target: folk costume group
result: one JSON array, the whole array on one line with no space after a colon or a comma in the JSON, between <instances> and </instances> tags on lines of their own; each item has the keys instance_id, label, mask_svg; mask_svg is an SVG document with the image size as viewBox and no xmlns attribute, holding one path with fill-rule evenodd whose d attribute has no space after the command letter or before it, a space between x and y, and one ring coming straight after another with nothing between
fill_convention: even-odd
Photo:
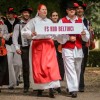
<instances>
[{"instance_id":1,"label":"folk costume group","mask_svg":"<svg viewBox=\"0 0 100 100\"><path fill-rule=\"evenodd\" d=\"M67 85L66 89L70 96L74 98L77 97L77 93L81 87L80 86L79 88L80 81L80 77L82 61L84 56L82 46L83 48L82 41L84 41L84 43L88 43L88 42L90 38L90 34L87 28L83 22L84 17L81 18L75 15L76 11L79 7L87 7L82 4L70 2L70 3L66 5L66 8L67 16L64 17L60 19L58 23L81 23L83 26L83 31L79 34L70 34L53 35L46 35L48 34L39 35L35 30L35 25L38 24L45 24L54 23L48 18L47 17L47 9L45 5L44 4L40 4L37 9L37 14L34 18L30 19L29 15L32 13L32 9L26 8L23 9L19 12L25 17L22 17L20 21L15 25L12 36L13 47L14 47L16 52L19 56L21 58L17 58L17 60L22 60L23 77L24 83L24 92L28 92L29 87L32 87L33 89L38 91L37 95L42 97L42 93L45 89L49 89L49 95L52 99L53 98L55 97L54 92L55 89L60 89L60 82L61 78L59 70L59 67L57 59L57 54L55 49L54 40L58 41L61 44L62 48L62 55L64 67L65 75ZM6 33L4 32L3 38L4 37L6 41L6 37L7 37L9 32ZM11 83L17 82L15 81L8 84L12 85ZM8 66L12 67L10 66L8 60ZM10 79L12 77L9 77L9 81ZM9 76L12 72L8 72L10 73ZM10 59L11 58L7 59L10 60ZM8 47L7 45L6 48Z\"/></svg>"}]
</instances>

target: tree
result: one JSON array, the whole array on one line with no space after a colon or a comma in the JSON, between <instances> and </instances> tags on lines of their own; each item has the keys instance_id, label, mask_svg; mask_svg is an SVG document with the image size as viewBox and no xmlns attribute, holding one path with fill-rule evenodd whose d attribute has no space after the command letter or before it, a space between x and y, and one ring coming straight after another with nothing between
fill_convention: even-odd
<instances>
[{"instance_id":1,"label":"tree","mask_svg":"<svg viewBox=\"0 0 100 100\"><path fill-rule=\"evenodd\" d=\"M38 4L43 3L44 5L45 3L48 9L48 16L49 14L52 10L57 10L60 16L62 17L66 15L66 10L65 12L66 7L66 4L70 2L71 1L75 1L73 2L80 1L78 0L0 0L0 11L4 13L2 14L5 14L5 10L6 12L8 7L13 7L18 14L19 14L19 11L22 7L26 5L32 7L33 9L33 16L35 16L37 11L37 8ZM100 27L99 23L100 25L100 19L99 21L100 15L100 2L99 0L79 0L81 1L82 1L87 4L87 8L85 12L86 17L91 21L95 30L96 38L100 38Z\"/></svg>"}]
</instances>

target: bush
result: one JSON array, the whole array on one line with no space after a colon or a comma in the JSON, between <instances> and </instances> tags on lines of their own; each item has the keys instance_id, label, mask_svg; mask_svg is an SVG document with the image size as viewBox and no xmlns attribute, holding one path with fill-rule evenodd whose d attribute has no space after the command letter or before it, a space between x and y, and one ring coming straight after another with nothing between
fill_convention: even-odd
<instances>
[{"instance_id":1,"label":"bush","mask_svg":"<svg viewBox=\"0 0 100 100\"><path fill-rule=\"evenodd\" d=\"M98 49L93 49L95 50L91 50L89 51L88 64L86 64L90 67L100 67L100 50Z\"/></svg>"}]
</instances>

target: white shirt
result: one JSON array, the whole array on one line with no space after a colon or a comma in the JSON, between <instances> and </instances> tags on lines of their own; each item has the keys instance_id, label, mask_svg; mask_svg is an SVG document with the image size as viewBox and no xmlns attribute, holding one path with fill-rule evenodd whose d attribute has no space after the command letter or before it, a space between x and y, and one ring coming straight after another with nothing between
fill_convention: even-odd
<instances>
[{"instance_id":1,"label":"white shirt","mask_svg":"<svg viewBox=\"0 0 100 100\"><path fill-rule=\"evenodd\" d=\"M74 58L82 58L84 56L83 53L82 49L83 48L79 49L76 47L73 49L71 49L63 48L62 53L63 51L62 55L62 57L64 53L65 56L71 56L72 54ZM81 36L83 41L87 42L89 40L90 36L90 35L87 29L82 22L83 26L83 30L87 33L86 34L85 36ZM75 20L79 19L78 18L76 15L75 19L71 20L73 19L71 19L67 16L65 17L73 23L75 23ZM65 36L67 37L66 40L65 44L68 40L69 42L69 35ZM61 19L59 22L62 23L63 23ZM64 43L63 42L63 44L64 44Z\"/></svg>"},{"instance_id":2,"label":"white shirt","mask_svg":"<svg viewBox=\"0 0 100 100\"><path fill-rule=\"evenodd\" d=\"M13 42L14 45L16 50L20 49L20 47L18 43L19 32L21 35L21 30L25 25L25 23L22 19L20 23L15 25L12 38ZM22 46L23 47L28 46L29 45L29 41L25 38L21 36Z\"/></svg>"}]
</instances>

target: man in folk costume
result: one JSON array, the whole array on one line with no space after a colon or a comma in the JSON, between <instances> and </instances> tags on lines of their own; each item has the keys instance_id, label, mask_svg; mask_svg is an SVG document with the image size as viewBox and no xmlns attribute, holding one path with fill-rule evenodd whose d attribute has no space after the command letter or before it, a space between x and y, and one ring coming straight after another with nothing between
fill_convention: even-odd
<instances>
[{"instance_id":1,"label":"man in folk costume","mask_svg":"<svg viewBox=\"0 0 100 100\"><path fill-rule=\"evenodd\" d=\"M24 93L28 92L29 86L29 49L30 41L27 39L22 37L21 34L21 29L29 22L30 18L30 14L32 13L32 9L25 6L26 7L22 7L24 8L20 10L21 16L22 16L20 22L15 26L13 34L13 43L15 47L17 54L21 55L22 61L22 69L23 73L21 74L23 74L24 88Z\"/></svg>"},{"instance_id":2,"label":"man in folk costume","mask_svg":"<svg viewBox=\"0 0 100 100\"><path fill-rule=\"evenodd\" d=\"M77 96L77 94L79 83L80 78L81 64L83 56L82 47L82 40L87 42L89 38L89 33L86 28L82 22L82 20L75 15L75 7L79 6L78 5L77 3L69 2L66 7L67 16L63 18L58 22L61 23L82 23L83 27L83 31L79 34L72 34L68 35L68 34L65 36L63 37L66 37L66 42L65 39L62 43L62 55L64 63L65 73L67 83L68 87L69 94L70 94L72 98L78 97Z\"/></svg>"},{"instance_id":3,"label":"man in folk costume","mask_svg":"<svg viewBox=\"0 0 100 100\"><path fill-rule=\"evenodd\" d=\"M88 31L89 29L90 36L90 40L88 42L82 41L82 47L84 55L84 57L82 61L81 68L80 81L79 86L79 90L80 92L84 92L84 86L85 88L84 81L84 76L85 68L87 65L88 56L89 48L91 41L93 41L93 38L94 34L93 29L90 28L91 26L90 22L84 17L84 12L86 8L87 5L83 3L81 2L83 1L78 1L80 2L77 2L79 6L76 8L76 13L79 18L81 18L84 24L87 29Z\"/></svg>"},{"instance_id":4,"label":"man in folk costume","mask_svg":"<svg viewBox=\"0 0 100 100\"><path fill-rule=\"evenodd\" d=\"M52 21L46 17L47 13L47 9L45 5L44 4L40 4L38 7L37 12L37 16L27 23L25 27L21 30L23 36L27 38L31 38L33 39L31 43L30 52L30 58L29 56L30 62L30 70L31 76L30 74L31 80L31 84L34 90L35 89L39 89L37 95L40 96L42 95L42 90L40 89L49 89L49 96L52 98L54 98L53 88L55 88L60 87L60 83L59 81L61 78L59 72L58 64L57 62L56 53L54 45L52 38L52 36L48 35L40 35L34 36L35 32L35 24L52 23Z\"/></svg>"},{"instance_id":5,"label":"man in folk costume","mask_svg":"<svg viewBox=\"0 0 100 100\"><path fill-rule=\"evenodd\" d=\"M6 47L8 52L7 55L8 61L9 75L9 89L14 89L14 85L15 87L17 85L17 81L19 81L18 77L19 77L22 64L21 66L21 56L16 53L15 50L15 49L12 42L12 37L14 26L20 21L16 18L14 18L14 13L15 15L14 8L10 7L10 9L9 7L6 13L7 18L4 22L6 26L7 24L8 32L8 40L6 42Z\"/></svg>"},{"instance_id":6,"label":"man in folk costume","mask_svg":"<svg viewBox=\"0 0 100 100\"><path fill-rule=\"evenodd\" d=\"M5 46L5 39L7 39L6 33L7 35L8 33L7 26L5 25L4 24L3 20L2 20L0 15L0 86L4 85L8 85L9 83L9 77L7 63L7 50ZM0 87L0 91L1 93L1 89Z\"/></svg>"}]
</instances>

